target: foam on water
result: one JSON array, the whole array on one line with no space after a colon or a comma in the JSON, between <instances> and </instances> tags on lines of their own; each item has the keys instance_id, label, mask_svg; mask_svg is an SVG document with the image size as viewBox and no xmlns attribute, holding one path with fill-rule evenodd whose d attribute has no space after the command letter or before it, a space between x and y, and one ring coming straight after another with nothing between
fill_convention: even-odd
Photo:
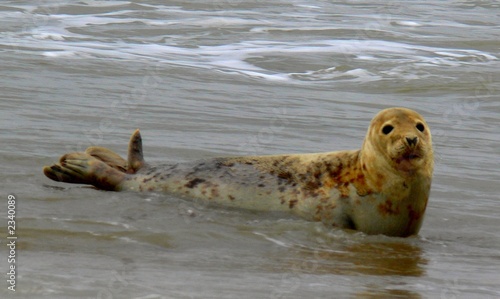
<instances>
[{"instance_id":1,"label":"foam on water","mask_svg":"<svg viewBox=\"0 0 500 299\"><path fill-rule=\"evenodd\" d=\"M468 63L487 63L498 58L493 54L471 49L458 49L426 46L401 42L371 39L309 39L305 42L297 41L279 41L253 37L262 35L264 22L271 26L267 29L281 28L283 30L326 32L339 29L328 24L312 27L283 27L277 22L247 19L224 16L214 16L207 11L194 11L173 7L148 5L157 14L185 14L185 18L182 22L174 19L163 20L133 17L136 11L119 1L104 4L99 2L94 3L96 7L106 7L107 11L90 15L52 14L45 17L45 24L30 30L31 39L26 39L26 32L22 32L8 41L0 41L6 46L21 46L38 50L43 49L43 55L51 59L78 59L99 58L136 60L143 59L174 65L216 70L229 74L237 74L269 81L319 81L349 78L363 82L368 82L385 79L389 76L395 78L416 79L420 76L408 76L405 71L410 68L418 70L436 66L456 67ZM135 23L148 24L150 30L172 26L209 28L215 30L223 26L236 26L253 33L248 40L220 45L205 45L201 44L196 47L177 46L175 37L168 44L149 42L137 42L109 37L94 41L94 37L82 32L82 28L97 26L101 27L131 24ZM280 72L249 62L249 59L263 59L270 56L292 57L306 53L310 55L328 55L333 64L327 69L309 69L298 72ZM385 69L376 74L360 65L342 72L337 68L338 63L352 56L369 63L368 68L373 68L373 65L384 65ZM422 25L416 21L396 20L396 25L415 27ZM183 44L189 36L184 36L178 41ZM192 42L200 36L195 35ZM307 5L308 9L316 6ZM453 26L464 26L462 23ZM406 64L401 68L400 63Z\"/></svg>"},{"instance_id":2,"label":"foam on water","mask_svg":"<svg viewBox=\"0 0 500 299\"><path fill-rule=\"evenodd\" d=\"M394 23L401 26L416 27L422 26L423 25L418 22L412 21L406 21L400 20L402 21L395 21Z\"/></svg>"},{"instance_id":3,"label":"foam on water","mask_svg":"<svg viewBox=\"0 0 500 299\"><path fill-rule=\"evenodd\" d=\"M0 50L3 82L0 118L3 126L2 189L19 193L20 239L19 291L27 298L147 297L154 293L169 297L257 298L280 297L294 298L329 297L437 298L452 294L458 297L498 296L499 243L498 166L498 118L499 60L496 6L486 2L420 1L399 2L369 1L272 0L204 1L143 1L46 1L8 0L0 5ZM432 129L437 157L431 197L420 237L401 239L352 233L290 218L283 222L272 216L206 207L197 203L163 195L106 192L71 186L56 187L39 171L42 166L55 162L60 154L94 145L107 146L125 156L129 130L141 127L149 162L174 162L230 154L273 154L359 148L370 118L380 109L399 104L422 112ZM43 291L43 295L30 293L29 286Z\"/></svg>"},{"instance_id":4,"label":"foam on water","mask_svg":"<svg viewBox=\"0 0 500 299\"><path fill-rule=\"evenodd\" d=\"M83 41L71 42L65 41L69 36L52 31L42 32L38 30L33 36L32 42L28 46L39 49L45 49L43 55L52 58L65 58L72 57L79 58L92 57L137 60L144 59L175 65L218 70L227 73L240 74L251 77L274 81L315 80L328 80L345 76L357 78L362 81L372 81L383 78L383 74L374 74L364 69L348 70L343 73L331 72L335 67L323 70L307 70L300 75L296 72L288 73L281 73L260 67L248 62L249 58L260 58L272 55L289 56L304 54L327 54L333 56L345 57L355 55L358 59L367 60L377 64L394 65L390 76L403 77L403 73L398 73L398 62L404 60L407 69L410 65L415 68L427 68L431 66L446 66L457 67L464 64L477 63L486 63L497 59L494 55L476 50L462 49L451 49L414 45L403 43L372 40L319 40L310 42L306 45L301 43L262 41L249 41L219 46L200 46L196 48L179 47L159 44L137 44L121 42L108 43Z\"/></svg>"}]
</instances>

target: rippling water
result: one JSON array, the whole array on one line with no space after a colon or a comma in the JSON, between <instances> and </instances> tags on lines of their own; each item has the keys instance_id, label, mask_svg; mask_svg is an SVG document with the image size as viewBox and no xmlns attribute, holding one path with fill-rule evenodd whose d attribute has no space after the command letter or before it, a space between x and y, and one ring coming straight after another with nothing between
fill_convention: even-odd
<instances>
[{"instance_id":1,"label":"rippling water","mask_svg":"<svg viewBox=\"0 0 500 299\"><path fill-rule=\"evenodd\" d=\"M1 297L32 298L500 298L500 173L499 169L500 79L500 4L496 1L256 1L3 1L0 5L1 142L2 196L17 195L17 294L10 293L4 280ZM223 155L300 153L359 148L370 119L379 109L400 105L418 110L431 125L437 154L435 177L425 222L418 237L403 239L349 233L281 215L219 209L161 194L114 193L51 182L40 171L67 151L81 150L92 144L107 146L125 155L129 134L136 128L141 128L148 162L184 161ZM1 272L8 272L7 258L1 257ZM7 217L6 204L0 210ZM0 226L6 231L6 220Z\"/></svg>"}]
</instances>

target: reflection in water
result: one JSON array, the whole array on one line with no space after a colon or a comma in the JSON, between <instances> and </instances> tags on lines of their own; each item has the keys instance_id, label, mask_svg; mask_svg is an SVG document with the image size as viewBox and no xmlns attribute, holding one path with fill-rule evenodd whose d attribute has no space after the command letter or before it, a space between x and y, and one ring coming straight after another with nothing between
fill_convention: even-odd
<instances>
[{"instance_id":1,"label":"reflection in water","mask_svg":"<svg viewBox=\"0 0 500 299\"><path fill-rule=\"evenodd\" d=\"M335 275L361 277L361 284L358 291L353 294L354 298L421 298L421 294L405 289L405 284L396 283L395 287L391 280L402 276L419 277L425 275L425 267L427 260L422 257L422 250L419 246L407 243L407 240L381 241L375 241L371 239L353 244L338 246L334 249L326 248L305 248L289 247L290 251L287 255L286 264L281 266L281 270L290 271L295 275L299 276L303 274L322 275ZM370 276L387 276L388 280L380 280L381 284L373 283Z\"/></svg>"},{"instance_id":2,"label":"reflection in water","mask_svg":"<svg viewBox=\"0 0 500 299\"><path fill-rule=\"evenodd\" d=\"M426 260L421 257L421 248L405 243L370 243L366 244L357 244L347 248L347 254L341 258L352 263L354 272L372 275L391 275L414 276L421 276L425 273L421 265L426 264Z\"/></svg>"},{"instance_id":3,"label":"reflection in water","mask_svg":"<svg viewBox=\"0 0 500 299\"><path fill-rule=\"evenodd\" d=\"M500 298L499 274L500 225L498 195L499 167L500 141L497 128L500 121L499 80L498 1L254 1L51 1L1 1L2 32L0 36L2 88L0 107L2 129L1 190L19 193L19 291L24 298L158 298L162 294L169 298L268 298L273 291L282 298L402 298L479 297ZM301 153L358 148L374 111L400 105L418 110L431 122L438 157L432 196L421 236L427 240L369 237L321 229L317 232L314 225L281 217L197 208L202 206L175 198L136 194L96 192L90 189L49 183L39 169L66 151L81 150L92 144L110 147L126 155L123 142L137 126L147 133L147 157L150 162L173 162L228 155ZM6 287L0 287L0 298L8 298Z\"/></svg>"},{"instance_id":4,"label":"reflection in water","mask_svg":"<svg viewBox=\"0 0 500 299\"><path fill-rule=\"evenodd\" d=\"M358 274L371 275L377 275L422 276L425 272L423 267L428 261L421 256L421 248L414 245L398 242L378 242L374 243L359 243L347 246L341 250L317 249L306 249L302 248L297 252L299 256L291 262L290 268L304 273L319 274L331 274L354 275Z\"/></svg>"},{"instance_id":5,"label":"reflection in water","mask_svg":"<svg viewBox=\"0 0 500 299\"><path fill-rule=\"evenodd\" d=\"M353 298L366 299L378 299L395 298L416 299L423 298L420 294L410 291L404 290L386 290L379 287L374 286L369 288L371 290L360 292L354 295Z\"/></svg>"}]
</instances>

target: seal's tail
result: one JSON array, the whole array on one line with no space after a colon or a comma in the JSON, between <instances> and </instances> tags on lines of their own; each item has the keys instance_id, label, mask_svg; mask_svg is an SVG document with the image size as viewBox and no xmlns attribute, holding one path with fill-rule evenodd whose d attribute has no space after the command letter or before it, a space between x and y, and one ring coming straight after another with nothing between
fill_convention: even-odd
<instances>
[{"instance_id":1,"label":"seal's tail","mask_svg":"<svg viewBox=\"0 0 500 299\"><path fill-rule=\"evenodd\" d=\"M66 154L61 157L58 163L43 168L44 174L49 178L55 181L79 184L88 184L104 190L118 190L120 184L128 174L132 174L136 172L145 165L142 153L142 142L139 130L136 130L132 135L129 145L128 161L126 161L116 153L106 148L94 146L89 148L84 152L78 152Z\"/></svg>"}]
</instances>

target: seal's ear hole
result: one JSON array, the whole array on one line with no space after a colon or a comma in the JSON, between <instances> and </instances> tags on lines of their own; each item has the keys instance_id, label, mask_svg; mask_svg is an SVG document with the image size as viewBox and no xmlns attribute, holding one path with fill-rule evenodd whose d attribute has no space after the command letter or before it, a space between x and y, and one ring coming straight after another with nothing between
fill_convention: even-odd
<instances>
[{"instance_id":1,"label":"seal's ear hole","mask_svg":"<svg viewBox=\"0 0 500 299\"><path fill-rule=\"evenodd\" d=\"M385 125L382 129L383 134L387 135L388 134L393 131L394 127L391 125Z\"/></svg>"},{"instance_id":2,"label":"seal's ear hole","mask_svg":"<svg viewBox=\"0 0 500 299\"><path fill-rule=\"evenodd\" d=\"M422 123L418 123L416 126L416 127L420 132L424 132L425 128L425 127Z\"/></svg>"}]
</instances>

